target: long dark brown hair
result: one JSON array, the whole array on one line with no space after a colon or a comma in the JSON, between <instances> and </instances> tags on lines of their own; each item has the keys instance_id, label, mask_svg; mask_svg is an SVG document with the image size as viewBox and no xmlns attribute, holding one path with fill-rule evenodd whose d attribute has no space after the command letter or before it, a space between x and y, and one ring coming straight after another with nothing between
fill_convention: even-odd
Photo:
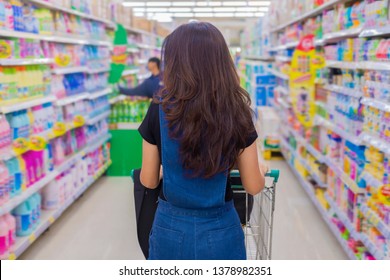
<instances>
[{"instance_id":1,"label":"long dark brown hair","mask_svg":"<svg viewBox=\"0 0 390 280\"><path fill-rule=\"evenodd\" d=\"M212 24L204 22L192 22L180 26L167 37L163 44L163 77L164 87L160 93L160 99L168 124L170 137L179 141L180 145L180 154L184 169L191 170L191 176L198 176L208 178L221 172L226 172L233 167L242 149L246 148L246 141L250 133L253 133L252 114L249 95L240 85L239 79L227 45L221 32Z\"/></svg>"}]
</instances>

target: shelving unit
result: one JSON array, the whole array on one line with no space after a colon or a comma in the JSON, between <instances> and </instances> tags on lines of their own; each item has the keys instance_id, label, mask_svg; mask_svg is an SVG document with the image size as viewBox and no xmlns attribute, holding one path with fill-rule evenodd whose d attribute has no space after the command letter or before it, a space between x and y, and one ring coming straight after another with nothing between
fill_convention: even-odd
<instances>
[{"instance_id":1,"label":"shelving unit","mask_svg":"<svg viewBox=\"0 0 390 280\"><path fill-rule=\"evenodd\" d=\"M51 64L55 61L53 59L49 58L27 58L25 59L1 59L0 61L0 65L5 66L29 65L46 64Z\"/></svg>"},{"instance_id":2,"label":"shelving unit","mask_svg":"<svg viewBox=\"0 0 390 280\"><path fill-rule=\"evenodd\" d=\"M36 106L51 102L53 102L56 98L53 96L48 96L44 97L39 97L28 99L29 100L16 101L8 105L4 105L0 107L0 113L6 114L30 108Z\"/></svg>"}]
</instances>

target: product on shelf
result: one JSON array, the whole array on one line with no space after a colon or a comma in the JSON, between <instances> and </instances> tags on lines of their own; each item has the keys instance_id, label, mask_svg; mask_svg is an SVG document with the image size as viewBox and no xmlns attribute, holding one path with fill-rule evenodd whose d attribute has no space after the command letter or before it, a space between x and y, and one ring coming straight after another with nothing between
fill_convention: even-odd
<instances>
[{"instance_id":1,"label":"product on shelf","mask_svg":"<svg viewBox=\"0 0 390 280\"><path fill-rule=\"evenodd\" d=\"M130 99L115 103L111 111L109 118L110 125L121 123L139 123L143 120L146 115L150 102L149 100L139 99L140 100L135 99Z\"/></svg>"}]
</instances>

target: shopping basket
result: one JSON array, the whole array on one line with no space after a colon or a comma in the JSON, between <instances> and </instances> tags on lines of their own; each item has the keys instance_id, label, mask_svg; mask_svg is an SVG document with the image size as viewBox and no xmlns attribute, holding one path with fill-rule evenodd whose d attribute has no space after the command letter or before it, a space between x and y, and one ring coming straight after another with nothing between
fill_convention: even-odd
<instances>
[{"instance_id":1,"label":"shopping basket","mask_svg":"<svg viewBox=\"0 0 390 280\"><path fill-rule=\"evenodd\" d=\"M266 177L272 178L273 180L270 186L265 186L264 190L259 194L253 197L247 194L241 182L240 176L238 171L235 170L231 172L232 189L235 195L237 194L245 196L245 214L244 212L245 219L242 223L245 236L245 242L247 253L247 259L258 260L271 260L272 252L273 215L275 207L275 188L279 178L279 170L272 170L266 174ZM240 218L244 215L239 212Z\"/></svg>"}]
</instances>

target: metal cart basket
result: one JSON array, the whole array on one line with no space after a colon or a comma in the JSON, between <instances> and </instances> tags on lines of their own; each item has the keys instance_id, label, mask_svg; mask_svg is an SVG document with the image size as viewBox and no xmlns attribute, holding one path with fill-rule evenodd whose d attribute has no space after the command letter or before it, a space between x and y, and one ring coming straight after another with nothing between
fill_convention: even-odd
<instances>
[{"instance_id":1,"label":"metal cart basket","mask_svg":"<svg viewBox=\"0 0 390 280\"><path fill-rule=\"evenodd\" d=\"M279 178L279 170L272 170L265 176L272 178L272 182L269 186L265 186L264 190L259 194L253 197L247 194L241 182L239 172L234 170L231 173L232 188L235 195L237 194L245 196L245 210L243 228L245 235L245 240L248 259L257 260L270 260L272 252L273 217L275 206L275 188Z\"/></svg>"}]
</instances>

